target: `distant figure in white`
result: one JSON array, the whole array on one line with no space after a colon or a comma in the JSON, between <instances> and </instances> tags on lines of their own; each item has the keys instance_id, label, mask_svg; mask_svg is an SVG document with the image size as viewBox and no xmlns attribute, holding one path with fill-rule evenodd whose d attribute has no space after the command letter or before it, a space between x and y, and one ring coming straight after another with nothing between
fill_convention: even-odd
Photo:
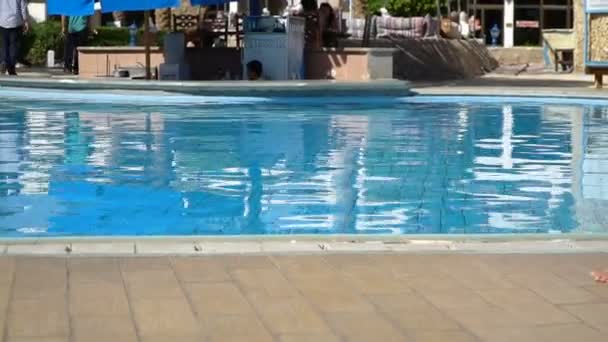
<instances>
[{"instance_id":1,"label":"distant figure in white","mask_svg":"<svg viewBox=\"0 0 608 342\"><path fill-rule=\"evenodd\" d=\"M471 33L469 22L469 18L465 11L459 13L459 30L463 38L469 38Z\"/></svg>"}]
</instances>

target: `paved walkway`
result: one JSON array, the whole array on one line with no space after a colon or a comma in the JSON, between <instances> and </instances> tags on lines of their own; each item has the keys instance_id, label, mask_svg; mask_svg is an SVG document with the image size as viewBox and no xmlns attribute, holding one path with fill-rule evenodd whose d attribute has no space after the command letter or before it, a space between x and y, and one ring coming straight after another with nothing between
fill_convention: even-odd
<instances>
[{"instance_id":1,"label":"paved walkway","mask_svg":"<svg viewBox=\"0 0 608 342\"><path fill-rule=\"evenodd\" d=\"M280 256L212 256L200 257L54 258L0 257L0 286L4 341L62 341L109 341L116 342L139 341L402 341L552 341L604 341L608 339L608 285L594 284L587 275L591 268L608 266L608 254L531 255L395 254L340 254L336 255Z\"/></svg>"}]
</instances>

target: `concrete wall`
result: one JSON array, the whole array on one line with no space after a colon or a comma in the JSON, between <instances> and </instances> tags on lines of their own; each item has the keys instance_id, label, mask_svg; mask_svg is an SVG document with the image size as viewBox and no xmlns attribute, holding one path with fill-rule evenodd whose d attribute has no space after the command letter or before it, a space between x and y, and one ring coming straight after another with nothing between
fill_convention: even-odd
<instances>
[{"instance_id":1,"label":"concrete wall","mask_svg":"<svg viewBox=\"0 0 608 342\"><path fill-rule=\"evenodd\" d=\"M143 47L130 48L128 49L120 47L115 49L109 48L89 48L79 49L79 77L86 78L107 77L112 75L114 70L123 67L132 67L145 65L145 56ZM157 48L153 48L151 55L151 64L152 68L158 67L164 60L163 55L161 50Z\"/></svg>"},{"instance_id":2,"label":"concrete wall","mask_svg":"<svg viewBox=\"0 0 608 342\"><path fill-rule=\"evenodd\" d=\"M472 40L453 40L430 38L431 39L374 40L370 41L371 47L395 48L393 63L393 77L398 79L415 80L445 80L469 78L476 77L493 70L498 67L498 63L491 55L485 45ZM352 40L340 42L342 45L361 46L361 41Z\"/></svg>"},{"instance_id":3,"label":"concrete wall","mask_svg":"<svg viewBox=\"0 0 608 342\"><path fill-rule=\"evenodd\" d=\"M135 48L127 48L121 47L113 49L105 47L99 48L93 48L89 47L80 50L80 78L87 78L106 77L112 75L115 68L141 66L145 64L145 57L143 48L139 47ZM240 77L242 74L240 50L233 48L212 48L208 49L187 49L186 54L186 59L190 65L191 75L191 79L198 80L214 80L224 76L228 72L235 77ZM161 50L157 48L153 48L151 56L151 64L152 68L156 68L165 61Z\"/></svg>"},{"instance_id":4,"label":"concrete wall","mask_svg":"<svg viewBox=\"0 0 608 342\"><path fill-rule=\"evenodd\" d=\"M383 48L343 48L339 49L320 49L307 51L305 56L306 66L306 79L333 79L343 81L363 81L375 79L389 79L393 78L393 58L394 50Z\"/></svg>"},{"instance_id":5,"label":"concrete wall","mask_svg":"<svg viewBox=\"0 0 608 342\"><path fill-rule=\"evenodd\" d=\"M493 48L491 47L487 49L490 53L497 61L501 65L519 65L528 63L533 64L544 64L543 47L523 47L501 48Z\"/></svg>"}]
</instances>

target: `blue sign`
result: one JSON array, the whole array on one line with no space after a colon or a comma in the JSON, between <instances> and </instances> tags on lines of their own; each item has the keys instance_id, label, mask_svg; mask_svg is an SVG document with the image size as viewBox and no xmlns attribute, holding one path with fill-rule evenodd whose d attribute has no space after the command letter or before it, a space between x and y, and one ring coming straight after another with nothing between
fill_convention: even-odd
<instances>
[{"instance_id":1,"label":"blue sign","mask_svg":"<svg viewBox=\"0 0 608 342\"><path fill-rule=\"evenodd\" d=\"M81 16L86 16L94 14L94 0L47 0L47 10L49 15Z\"/></svg>"},{"instance_id":2,"label":"blue sign","mask_svg":"<svg viewBox=\"0 0 608 342\"><path fill-rule=\"evenodd\" d=\"M102 0L101 3L103 12L126 11L131 11L152 10L156 9L165 8L180 7L180 0Z\"/></svg>"}]
</instances>

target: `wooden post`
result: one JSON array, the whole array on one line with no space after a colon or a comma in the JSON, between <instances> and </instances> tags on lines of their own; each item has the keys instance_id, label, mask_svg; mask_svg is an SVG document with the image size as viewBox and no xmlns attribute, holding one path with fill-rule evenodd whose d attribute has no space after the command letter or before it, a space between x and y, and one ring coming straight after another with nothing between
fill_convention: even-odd
<instances>
[{"instance_id":1,"label":"wooden post","mask_svg":"<svg viewBox=\"0 0 608 342\"><path fill-rule=\"evenodd\" d=\"M600 89L604 88L603 87L603 75L601 72L597 72L594 74L595 88Z\"/></svg>"},{"instance_id":2,"label":"wooden post","mask_svg":"<svg viewBox=\"0 0 608 342\"><path fill-rule=\"evenodd\" d=\"M149 25L150 15L150 11L146 10L144 13L144 34L145 56L145 68L146 80L151 80L151 66L150 45L149 32L150 28Z\"/></svg>"}]
</instances>

